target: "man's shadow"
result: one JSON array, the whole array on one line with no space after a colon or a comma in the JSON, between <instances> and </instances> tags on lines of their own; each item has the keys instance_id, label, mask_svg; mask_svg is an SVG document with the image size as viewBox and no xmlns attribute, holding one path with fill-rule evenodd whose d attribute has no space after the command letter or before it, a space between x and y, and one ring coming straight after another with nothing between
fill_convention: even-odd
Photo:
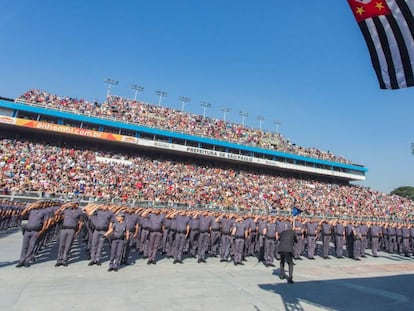
<instances>
[{"instance_id":1,"label":"man's shadow","mask_svg":"<svg viewBox=\"0 0 414 311\"><path fill-rule=\"evenodd\" d=\"M280 295L284 304L285 310L305 310L306 306L310 305L314 307L331 310L353 310L357 311L398 310L411 310L414 303L414 297L412 294L412 286L414 283L414 274L406 275L365 278L357 278L330 280L300 281L289 285L286 281L277 279L274 284L258 284L259 288ZM279 270L275 269L272 274L279 276Z\"/></svg>"}]
</instances>

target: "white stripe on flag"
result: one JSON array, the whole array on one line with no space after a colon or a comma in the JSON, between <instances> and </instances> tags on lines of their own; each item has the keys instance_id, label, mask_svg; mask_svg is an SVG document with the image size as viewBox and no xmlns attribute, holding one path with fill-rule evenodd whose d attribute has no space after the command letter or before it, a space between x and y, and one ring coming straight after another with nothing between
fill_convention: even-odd
<instances>
[{"instance_id":1,"label":"white stripe on flag","mask_svg":"<svg viewBox=\"0 0 414 311\"><path fill-rule=\"evenodd\" d=\"M403 88L407 87L401 56L397 41L395 37L391 27L388 21L386 16L379 16L379 19L384 28L388 41L391 53L392 59L392 65L395 69L396 77L399 88ZM388 74L388 69L387 72Z\"/></svg>"},{"instance_id":2,"label":"white stripe on flag","mask_svg":"<svg viewBox=\"0 0 414 311\"><path fill-rule=\"evenodd\" d=\"M391 88L391 84L390 79L388 72L388 66L382 47L373 19L370 18L365 20L366 25L374 44L376 52L380 65L381 75L384 82L386 88Z\"/></svg>"},{"instance_id":3,"label":"white stripe on flag","mask_svg":"<svg viewBox=\"0 0 414 311\"><path fill-rule=\"evenodd\" d=\"M399 7L395 1L387 1L393 16L395 19L398 25L404 39L405 44L407 48L408 53L410 60L411 66L414 72L414 40L406 21ZM414 11L414 1L406 1L407 5L411 8L410 9L412 15Z\"/></svg>"},{"instance_id":4,"label":"white stripe on flag","mask_svg":"<svg viewBox=\"0 0 414 311\"><path fill-rule=\"evenodd\" d=\"M406 1L407 5L410 9L411 13L414 13L414 1L410 0ZM388 2L390 0L386 1Z\"/></svg>"},{"instance_id":5,"label":"white stripe on flag","mask_svg":"<svg viewBox=\"0 0 414 311\"><path fill-rule=\"evenodd\" d=\"M414 40L406 21L400 9L394 1L391 7L392 14L396 20L398 24L404 38L404 40L408 50L410 58L412 63L414 62ZM412 4L413 6L413 10L414 8L414 4ZM412 11L411 7L410 10Z\"/></svg>"}]
</instances>

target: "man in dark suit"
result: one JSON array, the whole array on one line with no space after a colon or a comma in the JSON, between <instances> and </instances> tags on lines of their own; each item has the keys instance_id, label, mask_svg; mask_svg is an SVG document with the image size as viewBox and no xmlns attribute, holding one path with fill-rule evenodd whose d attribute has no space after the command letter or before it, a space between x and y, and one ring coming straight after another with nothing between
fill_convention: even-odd
<instances>
[{"instance_id":1,"label":"man in dark suit","mask_svg":"<svg viewBox=\"0 0 414 311\"><path fill-rule=\"evenodd\" d=\"M280 233L279 240L279 247L278 251L281 257L280 262L280 278L283 279L287 278L288 283L293 283L293 266L294 268L293 257L294 249L293 247L294 243L297 243L297 239L293 229L286 229ZM289 267L289 276L287 277L285 273L284 266L285 268L285 262L287 262Z\"/></svg>"}]
</instances>

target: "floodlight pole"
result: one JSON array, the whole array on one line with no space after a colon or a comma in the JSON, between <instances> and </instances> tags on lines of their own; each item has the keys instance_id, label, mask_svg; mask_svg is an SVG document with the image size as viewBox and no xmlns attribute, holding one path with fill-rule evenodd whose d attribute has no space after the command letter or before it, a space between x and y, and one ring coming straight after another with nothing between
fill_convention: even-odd
<instances>
[{"instance_id":1,"label":"floodlight pole","mask_svg":"<svg viewBox=\"0 0 414 311\"><path fill-rule=\"evenodd\" d=\"M206 116L206 108L210 108L211 107L211 103L207 102L201 102L201 106L203 106L203 118L207 117Z\"/></svg>"},{"instance_id":2,"label":"floodlight pole","mask_svg":"<svg viewBox=\"0 0 414 311\"><path fill-rule=\"evenodd\" d=\"M249 117L248 116L248 113L240 111L240 113L239 113L242 118L242 125L244 128L245 124L245 118Z\"/></svg>"},{"instance_id":3,"label":"floodlight pole","mask_svg":"<svg viewBox=\"0 0 414 311\"><path fill-rule=\"evenodd\" d=\"M223 121L226 122L226 117L227 113L231 111L231 109L227 107L223 107L219 110L223 111Z\"/></svg>"},{"instance_id":4,"label":"floodlight pole","mask_svg":"<svg viewBox=\"0 0 414 311\"><path fill-rule=\"evenodd\" d=\"M261 131L262 129L262 122L264 119L264 117L262 116L257 116L257 120L259 120L259 127Z\"/></svg>"},{"instance_id":5,"label":"floodlight pole","mask_svg":"<svg viewBox=\"0 0 414 311\"><path fill-rule=\"evenodd\" d=\"M140 93L144 91L144 87L136 85L132 84L134 85L131 85L131 89L135 91L134 97L134 101L136 101L138 93L138 92Z\"/></svg>"},{"instance_id":6,"label":"floodlight pole","mask_svg":"<svg viewBox=\"0 0 414 311\"><path fill-rule=\"evenodd\" d=\"M106 78L102 81L107 84L107 92L106 97L108 98L110 94L110 92L111 86L116 85L120 84L119 83L119 81L108 78Z\"/></svg>"},{"instance_id":7,"label":"floodlight pole","mask_svg":"<svg viewBox=\"0 0 414 311\"><path fill-rule=\"evenodd\" d=\"M277 120L276 120L273 122L276 126L276 133L279 134L279 127L281 124L281 122Z\"/></svg>"},{"instance_id":8,"label":"floodlight pole","mask_svg":"<svg viewBox=\"0 0 414 311\"><path fill-rule=\"evenodd\" d=\"M181 101L182 105L181 106L181 111L184 111L185 104L188 104L191 100L192 99L185 97L181 96L180 95L178 99Z\"/></svg>"},{"instance_id":9,"label":"floodlight pole","mask_svg":"<svg viewBox=\"0 0 414 311\"><path fill-rule=\"evenodd\" d=\"M156 92L155 90L155 95L159 96L159 99L158 106L161 106L161 102L163 97L167 97L168 95L168 93L166 92L157 90Z\"/></svg>"}]
</instances>

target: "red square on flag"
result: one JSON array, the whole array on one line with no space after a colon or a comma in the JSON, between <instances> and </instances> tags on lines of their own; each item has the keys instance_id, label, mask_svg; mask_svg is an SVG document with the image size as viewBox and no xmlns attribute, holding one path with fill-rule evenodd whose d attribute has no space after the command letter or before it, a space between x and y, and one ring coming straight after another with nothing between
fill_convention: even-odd
<instances>
[{"instance_id":1,"label":"red square on flag","mask_svg":"<svg viewBox=\"0 0 414 311\"><path fill-rule=\"evenodd\" d=\"M358 23L366 19L382 15L386 15L391 14L391 12L385 0L347 0Z\"/></svg>"}]
</instances>

